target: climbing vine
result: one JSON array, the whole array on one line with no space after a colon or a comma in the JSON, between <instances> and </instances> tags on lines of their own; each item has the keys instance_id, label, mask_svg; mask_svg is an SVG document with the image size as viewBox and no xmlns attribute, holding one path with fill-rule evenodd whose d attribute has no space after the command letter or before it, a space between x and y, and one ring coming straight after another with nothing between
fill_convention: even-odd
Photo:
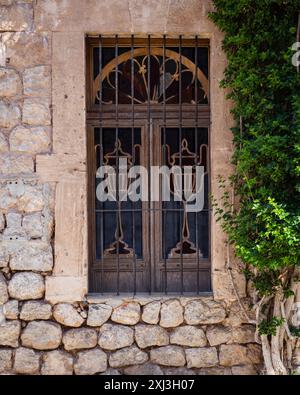
<instances>
[{"instance_id":1,"label":"climbing vine","mask_svg":"<svg viewBox=\"0 0 300 395\"><path fill-rule=\"evenodd\" d=\"M221 86L229 90L228 98L233 102L233 115L237 125L232 129L234 144L233 160L235 171L228 180L220 179L220 187L224 191L222 200L214 203L216 216L228 236L228 245L233 248L252 291L253 308L256 312L257 339L262 345L266 374L287 374L294 373L293 354L296 348L300 346L299 335L299 321L295 322L295 306L300 308L300 73L292 63L294 52L292 47L295 42L299 42L300 0L213 0L215 10L209 16L224 34L223 47L228 59L228 63Z\"/></svg>"}]
</instances>

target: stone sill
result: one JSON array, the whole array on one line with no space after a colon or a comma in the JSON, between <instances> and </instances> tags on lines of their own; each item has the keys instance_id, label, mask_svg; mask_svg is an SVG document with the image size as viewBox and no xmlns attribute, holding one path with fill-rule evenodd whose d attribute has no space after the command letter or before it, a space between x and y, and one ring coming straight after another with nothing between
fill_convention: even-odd
<instances>
[{"instance_id":1,"label":"stone sill","mask_svg":"<svg viewBox=\"0 0 300 395\"><path fill-rule=\"evenodd\" d=\"M151 295L146 293L140 293L136 295L132 295L131 293L121 293L120 295L116 295L111 293L104 294L94 293L87 294L86 297L87 302L91 304L96 303L102 304L100 303L108 304L115 307L125 302L136 302L143 306L153 301L164 301L174 299L179 299L182 306L192 300L196 300L206 298L213 298L213 292L203 292L198 295L191 293L189 294L187 293L183 295L176 293L171 293L166 295L161 293L152 293Z\"/></svg>"}]
</instances>

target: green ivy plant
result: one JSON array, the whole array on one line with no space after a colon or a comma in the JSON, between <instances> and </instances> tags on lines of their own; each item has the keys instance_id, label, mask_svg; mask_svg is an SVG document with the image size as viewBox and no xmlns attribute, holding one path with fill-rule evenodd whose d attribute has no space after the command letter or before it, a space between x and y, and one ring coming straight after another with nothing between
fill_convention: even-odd
<instances>
[{"instance_id":1,"label":"green ivy plant","mask_svg":"<svg viewBox=\"0 0 300 395\"><path fill-rule=\"evenodd\" d=\"M221 86L229 91L228 98L234 103L232 113L237 125L232 129L234 145L233 163L235 169L229 180L220 179L220 187L224 191L222 200L214 203L216 216L228 236L228 242L234 249L236 255L241 261L245 275L255 289L254 304L257 311L257 325L262 344L266 370L268 374L286 374L292 371L292 352L296 346L299 330L289 325L295 301L300 297L299 285L300 271L300 75L292 62L293 51L292 46L294 42L299 41L300 0L213 0L215 10L209 16L224 34L223 47L228 59L228 63Z\"/></svg>"}]
</instances>

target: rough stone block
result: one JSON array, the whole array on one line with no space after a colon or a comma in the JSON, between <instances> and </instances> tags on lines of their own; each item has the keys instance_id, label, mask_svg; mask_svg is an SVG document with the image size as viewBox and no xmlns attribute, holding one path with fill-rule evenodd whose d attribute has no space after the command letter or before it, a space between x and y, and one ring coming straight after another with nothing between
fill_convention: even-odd
<instances>
[{"instance_id":1,"label":"rough stone block","mask_svg":"<svg viewBox=\"0 0 300 395\"><path fill-rule=\"evenodd\" d=\"M176 328L171 332L170 337L170 343L184 346L195 347L205 347L207 343L206 337L204 332L203 329L194 327L195 326L183 326Z\"/></svg>"},{"instance_id":2,"label":"rough stone block","mask_svg":"<svg viewBox=\"0 0 300 395\"><path fill-rule=\"evenodd\" d=\"M99 349L92 349L94 350L83 351L78 353L78 358L75 364L74 363L74 368L75 374L80 375L91 375L102 372L106 371L107 367L107 358L106 353Z\"/></svg>"},{"instance_id":3,"label":"rough stone block","mask_svg":"<svg viewBox=\"0 0 300 395\"><path fill-rule=\"evenodd\" d=\"M96 346L97 342L97 332L93 329L84 328L80 328L78 329L71 329L64 333L63 340L64 347L67 351L71 350L82 349L86 349L93 348Z\"/></svg>"},{"instance_id":4,"label":"rough stone block","mask_svg":"<svg viewBox=\"0 0 300 395\"><path fill-rule=\"evenodd\" d=\"M3 312L6 319L14 319L12 320L18 319L19 313L18 301L16 300L9 300L8 302L4 304L3 308Z\"/></svg>"},{"instance_id":5,"label":"rough stone block","mask_svg":"<svg viewBox=\"0 0 300 395\"><path fill-rule=\"evenodd\" d=\"M138 365L147 362L148 358L148 356L146 352L142 351L138 348L136 346L132 346L130 347L124 348L113 353L109 355L109 363L111 367L115 368L127 366L132 365Z\"/></svg>"},{"instance_id":6,"label":"rough stone block","mask_svg":"<svg viewBox=\"0 0 300 395\"><path fill-rule=\"evenodd\" d=\"M0 326L0 346L3 346L18 347L19 343L19 338L21 327L20 322L16 320L12 320L14 321L9 321L3 322Z\"/></svg>"},{"instance_id":7,"label":"rough stone block","mask_svg":"<svg viewBox=\"0 0 300 395\"><path fill-rule=\"evenodd\" d=\"M17 126L11 133L9 138L10 148L11 151L24 152L35 154L48 153L51 145L50 132L49 128L43 127L36 127L28 128L21 126Z\"/></svg>"},{"instance_id":8,"label":"rough stone block","mask_svg":"<svg viewBox=\"0 0 300 395\"><path fill-rule=\"evenodd\" d=\"M150 354L150 358L152 362L159 365L168 366L184 366L186 362L185 354L184 351L181 347L177 346L170 346L172 345L158 348L151 349Z\"/></svg>"},{"instance_id":9,"label":"rough stone block","mask_svg":"<svg viewBox=\"0 0 300 395\"><path fill-rule=\"evenodd\" d=\"M9 283L8 289L10 297L20 300L34 299L38 299L43 297L45 289L44 280L42 276L36 273L28 272L21 272L13 275L13 276Z\"/></svg>"},{"instance_id":10,"label":"rough stone block","mask_svg":"<svg viewBox=\"0 0 300 395\"><path fill-rule=\"evenodd\" d=\"M12 366L12 351L11 349L7 349L3 348L1 349L0 350L0 373L8 372L11 370Z\"/></svg>"},{"instance_id":11,"label":"rough stone block","mask_svg":"<svg viewBox=\"0 0 300 395\"><path fill-rule=\"evenodd\" d=\"M51 94L51 83L50 66L36 66L31 68L25 69L23 75L23 79L24 95L27 96L39 96L37 97L50 96Z\"/></svg>"},{"instance_id":12,"label":"rough stone block","mask_svg":"<svg viewBox=\"0 0 300 395\"><path fill-rule=\"evenodd\" d=\"M51 271L53 266L53 260L52 247L48 243L37 241L32 241L27 243L19 249L11 256L10 263L10 268L15 271L25 270L29 270L43 272Z\"/></svg>"},{"instance_id":13,"label":"rough stone block","mask_svg":"<svg viewBox=\"0 0 300 395\"><path fill-rule=\"evenodd\" d=\"M44 353L42 358L42 362L41 375L73 375L73 357L69 354L63 351L59 350L55 350L48 352Z\"/></svg>"},{"instance_id":14,"label":"rough stone block","mask_svg":"<svg viewBox=\"0 0 300 395\"><path fill-rule=\"evenodd\" d=\"M25 321L42 320L47 320L51 318L52 312L52 307L50 304L43 301L28 301L23 304L20 315L20 319Z\"/></svg>"},{"instance_id":15,"label":"rough stone block","mask_svg":"<svg viewBox=\"0 0 300 395\"><path fill-rule=\"evenodd\" d=\"M3 128L12 128L14 127L20 122L21 116L20 108L15 104L11 103L5 103L4 101L0 101L0 127Z\"/></svg>"},{"instance_id":16,"label":"rough stone block","mask_svg":"<svg viewBox=\"0 0 300 395\"><path fill-rule=\"evenodd\" d=\"M79 327L83 324L84 320L84 319L71 304L63 303L56 305L53 310L53 315L56 321L66 326L73 327Z\"/></svg>"},{"instance_id":17,"label":"rough stone block","mask_svg":"<svg viewBox=\"0 0 300 395\"><path fill-rule=\"evenodd\" d=\"M153 346L164 346L169 344L169 337L168 332L164 329L156 325L144 325L142 324L135 327L135 338L137 345L141 348L145 348Z\"/></svg>"},{"instance_id":18,"label":"rough stone block","mask_svg":"<svg viewBox=\"0 0 300 395\"><path fill-rule=\"evenodd\" d=\"M24 100L23 108L23 112L22 119L23 123L30 125L46 125L46 126L51 124L51 120L50 105L49 99L43 99L41 98L37 99L33 98L29 98Z\"/></svg>"},{"instance_id":19,"label":"rough stone block","mask_svg":"<svg viewBox=\"0 0 300 395\"><path fill-rule=\"evenodd\" d=\"M221 322L225 319L226 313L224 308L221 303L210 299L204 299L199 300L195 300L188 303L185 308L185 313L184 317L187 324L191 325L206 324L215 324Z\"/></svg>"},{"instance_id":20,"label":"rough stone block","mask_svg":"<svg viewBox=\"0 0 300 395\"><path fill-rule=\"evenodd\" d=\"M111 320L117 323L128 325L134 325L138 323L140 319L140 306L138 303L134 302L128 302L130 303L125 303L113 310L112 317L111 315Z\"/></svg>"},{"instance_id":21,"label":"rough stone block","mask_svg":"<svg viewBox=\"0 0 300 395\"><path fill-rule=\"evenodd\" d=\"M160 301L154 301L147 304L143 307L142 320L147 323L150 324L157 324L159 321L159 316L161 305Z\"/></svg>"},{"instance_id":22,"label":"rough stone block","mask_svg":"<svg viewBox=\"0 0 300 395\"><path fill-rule=\"evenodd\" d=\"M18 153L2 153L0 156L0 174L13 175L23 173L33 173L34 169L33 161L31 155L24 154Z\"/></svg>"},{"instance_id":23,"label":"rough stone block","mask_svg":"<svg viewBox=\"0 0 300 395\"><path fill-rule=\"evenodd\" d=\"M179 302L178 300L171 300L163 303L161 307L160 316L160 326L164 327L166 328L179 326L183 321L183 308Z\"/></svg>"},{"instance_id":24,"label":"rough stone block","mask_svg":"<svg viewBox=\"0 0 300 395\"><path fill-rule=\"evenodd\" d=\"M0 97L7 97L5 98L16 96L21 94L21 82L20 78L18 74L15 70L6 68L0 67Z\"/></svg>"},{"instance_id":25,"label":"rough stone block","mask_svg":"<svg viewBox=\"0 0 300 395\"><path fill-rule=\"evenodd\" d=\"M33 8L31 4L15 4L9 7L5 7L0 5L0 31L24 31L32 29L33 21Z\"/></svg>"},{"instance_id":26,"label":"rough stone block","mask_svg":"<svg viewBox=\"0 0 300 395\"><path fill-rule=\"evenodd\" d=\"M194 348L186 349L185 352L186 352L187 366L189 368L196 368L213 367L219 364L217 351L215 347L211 347L209 348Z\"/></svg>"},{"instance_id":27,"label":"rough stone block","mask_svg":"<svg viewBox=\"0 0 300 395\"><path fill-rule=\"evenodd\" d=\"M8 301L8 295L7 284L5 279L2 273L0 271L0 305L2 305Z\"/></svg>"},{"instance_id":28,"label":"rough stone block","mask_svg":"<svg viewBox=\"0 0 300 395\"><path fill-rule=\"evenodd\" d=\"M112 307L108 305L104 304L90 304L89 307L88 313L87 324L89 326L100 326L104 324L110 317L112 312Z\"/></svg>"},{"instance_id":29,"label":"rough stone block","mask_svg":"<svg viewBox=\"0 0 300 395\"><path fill-rule=\"evenodd\" d=\"M36 352L33 350L21 347L16 350L15 356L14 367L15 371L19 374L28 374L32 375L38 373L39 371L39 366L40 354Z\"/></svg>"},{"instance_id":30,"label":"rough stone block","mask_svg":"<svg viewBox=\"0 0 300 395\"><path fill-rule=\"evenodd\" d=\"M25 68L43 64L46 65L50 63L51 55L51 33L45 31L40 33L30 32L7 32L2 34L2 40L4 52L3 55L9 65L18 69L18 70L22 70Z\"/></svg>"},{"instance_id":31,"label":"rough stone block","mask_svg":"<svg viewBox=\"0 0 300 395\"><path fill-rule=\"evenodd\" d=\"M62 337L62 331L60 326L52 322L38 321L31 321L24 330L21 336L22 345L29 348L33 348L39 350L49 350L56 349L60 345Z\"/></svg>"}]
</instances>

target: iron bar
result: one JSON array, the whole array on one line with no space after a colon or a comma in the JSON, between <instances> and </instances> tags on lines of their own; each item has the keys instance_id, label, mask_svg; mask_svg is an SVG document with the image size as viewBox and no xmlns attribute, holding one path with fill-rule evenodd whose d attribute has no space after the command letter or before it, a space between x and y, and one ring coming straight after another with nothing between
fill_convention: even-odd
<instances>
[{"instance_id":1,"label":"iron bar","mask_svg":"<svg viewBox=\"0 0 300 395\"><path fill-rule=\"evenodd\" d=\"M148 136L148 174L150 176L151 160L151 126L150 121L151 123L150 103L151 97L150 92L151 86L150 82L151 78L151 58L150 60L151 52L151 37L152 36L148 35L147 46L147 56L148 54L147 63L147 77L148 75L147 82L147 114ZM148 259L149 281L149 294L151 294L152 288L152 278L151 257L151 250L152 246L151 237L151 197L150 193L151 181L148 175L148 210L149 215L148 220Z\"/></svg>"},{"instance_id":2,"label":"iron bar","mask_svg":"<svg viewBox=\"0 0 300 395\"><path fill-rule=\"evenodd\" d=\"M195 92L195 151L197 154L195 158L196 162L196 167L198 164L198 82L197 75L198 53L198 37L196 34L195 39ZM199 294L200 284L200 279L199 258L199 254L198 227L198 212L195 212L195 236L196 240L197 262L197 294Z\"/></svg>"},{"instance_id":3,"label":"iron bar","mask_svg":"<svg viewBox=\"0 0 300 395\"><path fill-rule=\"evenodd\" d=\"M182 57L182 37L180 34L179 39L179 142L180 164L180 168L182 168L182 152L181 148L182 138L182 63L181 65ZM181 294L183 294L184 283L183 282L183 235L182 228L183 224L182 217L180 214L180 243L181 247L180 252L180 280Z\"/></svg>"},{"instance_id":4,"label":"iron bar","mask_svg":"<svg viewBox=\"0 0 300 395\"><path fill-rule=\"evenodd\" d=\"M165 68L166 52L166 35L164 35L163 38L163 165L166 166L166 72ZM166 238L166 210L163 210L163 243L162 243L164 262L164 268L165 272L164 281L164 290L166 295L167 293L167 261ZM165 203L166 204L165 202L161 202L162 207Z\"/></svg>"},{"instance_id":5,"label":"iron bar","mask_svg":"<svg viewBox=\"0 0 300 395\"><path fill-rule=\"evenodd\" d=\"M135 164L135 158L134 137L134 103L134 53L134 35L131 35L131 95L132 99L131 102L132 128L131 132L132 148L132 155L133 159L132 162L134 166ZM134 288L133 292L135 296L136 294L136 274L137 270L136 263L136 255L135 234L135 210L133 210L132 213L132 230L133 252L133 258L134 284ZM137 203L132 202L132 206L133 206Z\"/></svg>"},{"instance_id":6,"label":"iron bar","mask_svg":"<svg viewBox=\"0 0 300 395\"><path fill-rule=\"evenodd\" d=\"M115 73L115 88L116 86L115 95L115 111L116 129L115 136L116 158L116 191L117 197L116 195L117 205L116 217L117 235L117 291L117 295L119 295L120 277L120 253L119 249L120 245L120 229L121 223L120 219L121 213L120 209L119 188L119 151L118 146L119 134L118 121L119 123L118 104L118 99L119 101L118 92L118 51L118 34L115 37L115 58L116 62Z\"/></svg>"},{"instance_id":7,"label":"iron bar","mask_svg":"<svg viewBox=\"0 0 300 395\"><path fill-rule=\"evenodd\" d=\"M102 80L101 76L102 72L102 37L103 36L99 35L99 76L100 74L99 83L99 130L100 136L99 134L100 156L100 166L102 166L103 162L103 134L102 111ZM100 237L101 255L102 264L101 269L101 276L100 280L101 284L101 288L103 291L104 287L103 283L104 279L104 267L103 263L104 249L104 226L103 215L101 215L100 218L100 225L101 233ZM101 201L101 205L102 209L104 207L104 203L102 202Z\"/></svg>"}]
</instances>

